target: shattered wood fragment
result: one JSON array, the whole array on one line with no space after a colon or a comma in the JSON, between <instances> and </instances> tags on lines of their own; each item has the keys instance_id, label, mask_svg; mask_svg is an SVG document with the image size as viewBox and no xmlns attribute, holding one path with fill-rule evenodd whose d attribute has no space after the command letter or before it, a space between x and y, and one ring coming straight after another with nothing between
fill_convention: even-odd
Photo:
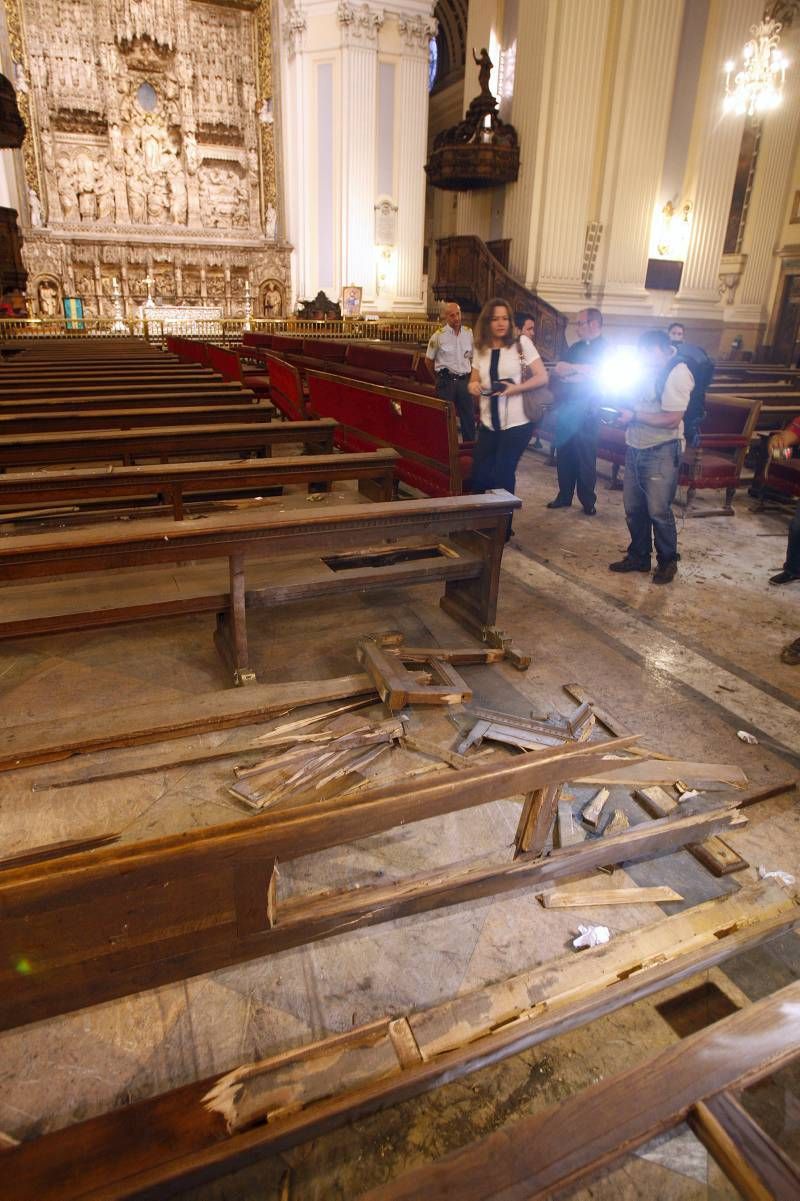
<instances>
[{"instance_id":1,"label":"shattered wood fragment","mask_svg":"<svg viewBox=\"0 0 800 1201\"><path fill-rule=\"evenodd\" d=\"M601 831L603 837L614 835L628 829L630 824L627 815L620 809L616 807Z\"/></svg>"},{"instance_id":2,"label":"shattered wood fragment","mask_svg":"<svg viewBox=\"0 0 800 1201\"><path fill-rule=\"evenodd\" d=\"M578 825L575 820L570 802L564 798L564 793L558 801L554 843L560 848L572 846L584 841L585 835Z\"/></svg>"},{"instance_id":3,"label":"shattered wood fragment","mask_svg":"<svg viewBox=\"0 0 800 1201\"><path fill-rule=\"evenodd\" d=\"M425 665L431 678L431 683L422 684L416 676L406 668L400 658L378 646L375 642L365 639L358 644L357 657L372 680L381 698L391 711L395 712L409 704L458 704L471 699L472 692L468 685L448 663L436 658L428 658Z\"/></svg>"},{"instance_id":4,"label":"shattered wood fragment","mask_svg":"<svg viewBox=\"0 0 800 1201\"><path fill-rule=\"evenodd\" d=\"M401 645L391 648L390 653L406 663L426 663L434 658L456 666L491 664L501 661L504 657L504 652L499 648L452 648L430 647L411 647Z\"/></svg>"},{"instance_id":5,"label":"shattered wood fragment","mask_svg":"<svg viewBox=\"0 0 800 1201\"><path fill-rule=\"evenodd\" d=\"M558 890L540 895L538 899L544 908L578 908L622 904L661 903L680 901L684 898L669 886L653 886L651 887L623 887L610 889L577 891Z\"/></svg>"},{"instance_id":6,"label":"shattered wood fragment","mask_svg":"<svg viewBox=\"0 0 800 1201\"><path fill-rule=\"evenodd\" d=\"M718 877L742 870L749 864L721 838L714 835L697 844L688 845L687 849L695 859L714 875ZM635 789L633 796L652 817L658 818L671 815L680 809L680 804L661 787Z\"/></svg>"},{"instance_id":7,"label":"shattered wood fragment","mask_svg":"<svg viewBox=\"0 0 800 1201\"><path fill-rule=\"evenodd\" d=\"M595 795L584 807L581 813L582 820L589 825L597 827L603 809L610 794L608 788L602 788Z\"/></svg>"},{"instance_id":8,"label":"shattered wood fragment","mask_svg":"<svg viewBox=\"0 0 800 1201\"><path fill-rule=\"evenodd\" d=\"M589 704L596 718L608 731L616 736L624 736L632 732L619 719L609 713L603 706L599 704L589 691L579 684L565 684L563 689L580 705Z\"/></svg>"},{"instance_id":9,"label":"shattered wood fragment","mask_svg":"<svg viewBox=\"0 0 800 1201\"><path fill-rule=\"evenodd\" d=\"M515 859L524 854L536 857L542 854L554 823L561 786L556 784L529 793L525 798L522 811L515 836Z\"/></svg>"}]
</instances>

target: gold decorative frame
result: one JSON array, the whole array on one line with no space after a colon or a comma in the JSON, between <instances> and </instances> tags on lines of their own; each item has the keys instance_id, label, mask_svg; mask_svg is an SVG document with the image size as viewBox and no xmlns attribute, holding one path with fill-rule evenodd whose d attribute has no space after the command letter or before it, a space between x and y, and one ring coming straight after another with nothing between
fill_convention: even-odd
<instances>
[{"instance_id":1,"label":"gold decorative frame","mask_svg":"<svg viewBox=\"0 0 800 1201\"><path fill-rule=\"evenodd\" d=\"M18 107L27 131L22 147L26 181L28 188L36 191L39 199L43 201L37 136L32 117L30 98L30 93L17 91L16 96ZM20 0L3 0L6 18L11 56L14 63L18 63L22 66L30 88L30 70L24 36ZM12 78L11 83L16 87L16 81Z\"/></svg>"}]
</instances>

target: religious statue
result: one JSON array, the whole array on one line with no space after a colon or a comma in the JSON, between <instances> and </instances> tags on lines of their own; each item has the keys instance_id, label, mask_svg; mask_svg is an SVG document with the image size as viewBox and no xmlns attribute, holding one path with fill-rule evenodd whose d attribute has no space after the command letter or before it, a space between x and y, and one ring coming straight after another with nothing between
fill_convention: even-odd
<instances>
[{"instance_id":1,"label":"religious statue","mask_svg":"<svg viewBox=\"0 0 800 1201\"><path fill-rule=\"evenodd\" d=\"M162 224L166 222L169 216L169 197L166 182L163 175L157 175L150 183L147 199L148 220L150 224Z\"/></svg>"},{"instance_id":2,"label":"religious statue","mask_svg":"<svg viewBox=\"0 0 800 1201\"><path fill-rule=\"evenodd\" d=\"M77 199L75 189L75 174L73 165L68 158L60 158L58 162L58 177L57 186L63 219L67 221L73 220L77 211Z\"/></svg>"},{"instance_id":3,"label":"religious statue","mask_svg":"<svg viewBox=\"0 0 800 1201\"><path fill-rule=\"evenodd\" d=\"M39 284L38 293L39 309L42 316L49 318L55 318L58 314L58 306L59 296L57 287L52 280L44 280Z\"/></svg>"},{"instance_id":4,"label":"religious statue","mask_svg":"<svg viewBox=\"0 0 800 1201\"><path fill-rule=\"evenodd\" d=\"M490 76L494 65L486 48L482 48L479 56L473 51L473 59L475 64L479 66L479 82L482 95L491 95L489 84Z\"/></svg>"},{"instance_id":5,"label":"religious statue","mask_svg":"<svg viewBox=\"0 0 800 1201\"><path fill-rule=\"evenodd\" d=\"M114 222L116 218L116 211L113 176L110 166L106 164L97 164L95 175L95 191L97 199L98 215L98 220Z\"/></svg>"},{"instance_id":6,"label":"religious statue","mask_svg":"<svg viewBox=\"0 0 800 1201\"><path fill-rule=\"evenodd\" d=\"M186 166L188 174L192 175L196 174L198 167L198 160L196 136L193 130L185 130L183 136L184 152L186 160Z\"/></svg>"},{"instance_id":7,"label":"religious statue","mask_svg":"<svg viewBox=\"0 0 800 1201\"><path fill-rule=\"evenodd\" d=\"M271 203L267 205L265 220L265 232L266 240L274 243L277 239L277 212L274 205Z\"/></svg>"},{"instance_id":8,"label":"religious statue","mask_svg":"<svg viewBox=\"0 0 800 1201\"><path fill-rule=\"evenodd\" d=\"M266 283L263 295L264 315L269 318L276 318L281 316L283 300L281 292L276 282L271 280Z\"/></svg>"},{"instance_id":9,"label":"religious statue","mask_svg":"<svg viewBox=\"0 0 800 1201\"><path fill-rule=\"evenodd\" d=\"M41 227L43 223L42 209L41 202L37 193L33 188L28 188L28 194L31 224L33 227Z\"/></svg>"},{"instance_id":10,"label":"religious statue","mask_svg":"<svg viewBox=\"0 0 800 1201\"><path fill-rule=\"evenodd\" d=\"M188 209L188 198L186 182L183 171L177 159L171 158L167 174L169 183L170 203L170 216L172 221L177 224L186 224Z\"/></svg>"},{"instance_id":11,"label":"religious statue","mask_svg":"<svg viewBox=\"0 0 800 1201\"><path fill-rule=\"evenodd\" d=\"M130 217L133 224L141 224L145 222L147 202L147 187L144 174L140 164L129 162L127 176L127 188Z\"/></svg>"}]
</instances>

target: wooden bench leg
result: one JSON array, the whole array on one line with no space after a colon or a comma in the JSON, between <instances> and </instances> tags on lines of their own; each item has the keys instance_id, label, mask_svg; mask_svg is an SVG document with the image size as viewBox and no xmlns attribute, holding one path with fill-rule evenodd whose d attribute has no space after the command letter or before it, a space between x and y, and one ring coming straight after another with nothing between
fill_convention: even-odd
<instances>
[{"instance_id":1,"label":"wooden bench leg","mask_svg":"<svg viewBox=\"0 0 800 1201\"><path fill-rule=\"evenodd\" d=\"M249 661L246 624L244 556L240 554L230 555L230 606L229 610L218 613L214 638L218 650L225 663L232 670L234 686L242 686L256 682L256 675L249 666Z\"/></svg>"},{"instance_id":2,"label":"wooden bench leg","mask_svg":"<svg viewBox=\"0 0 800 1201\"><path fill-rule=\"evenodd\" d=\"M442 608L470 632L483 639L486 628L494 625L496 618L500 568L507 529L507 518L503 517L497 521L493 531L463 531L453 536L451 540L456 547L463 546L465 550L483 559L483 570L478 577L466 580L448 580L445 586L445 593L440 602Z\"/></svg>"}]
</instances>

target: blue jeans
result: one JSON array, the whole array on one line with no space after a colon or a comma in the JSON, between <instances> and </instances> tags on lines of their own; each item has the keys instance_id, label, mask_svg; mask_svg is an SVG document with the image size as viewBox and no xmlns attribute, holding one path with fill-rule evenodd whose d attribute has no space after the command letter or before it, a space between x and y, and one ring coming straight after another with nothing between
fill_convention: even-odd
<instances>
[{"instance_id":1,"label":"blue jeans","mask_svg":"<svg viewBox=\"0 0 800 1201\"><path fill-rule=\"evenodd\" d=\"M677 531L674 515L671 507L677 487L681 455L680 441L676 439L651 448L639 449L628 446L626 455L623 496L625 512L631 539L626 556L641 566L649 566L653 541L659 566L677 560Z\"/></svg>"}]
</instances>

